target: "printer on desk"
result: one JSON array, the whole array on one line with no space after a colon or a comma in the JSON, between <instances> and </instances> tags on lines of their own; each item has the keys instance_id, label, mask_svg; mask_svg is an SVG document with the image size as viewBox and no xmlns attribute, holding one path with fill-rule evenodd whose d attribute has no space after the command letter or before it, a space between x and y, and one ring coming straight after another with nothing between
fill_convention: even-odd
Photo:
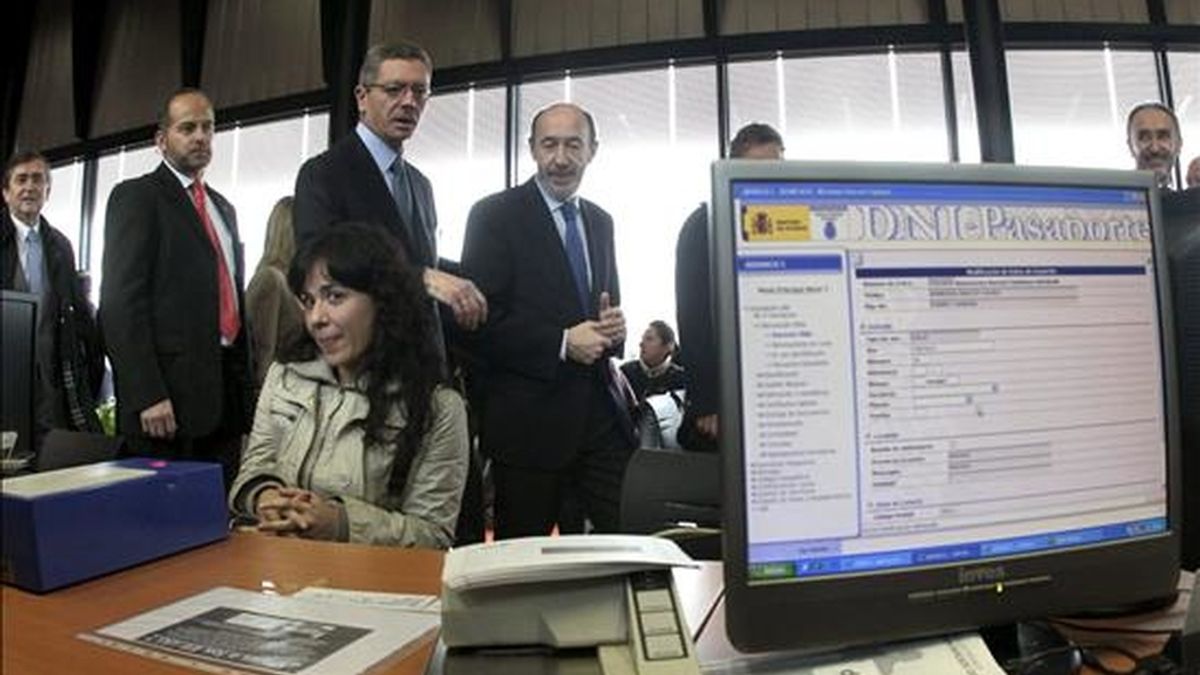
<instances>
[{"instance_id":1,"label":"printer on desk","mask_svg":"<svg viewBox=\"0 0 1200 675\"><path fill-rule=\"evenodd\" d=\"M670 567L695 564L671 541L632 535L584 535L556 537L531 537L465 547L448 553L443 573L442 614L442 640L448 648L545 647L560 649L597 647L597 658L604 675L698 675L699 669L692 642L675 590Z\"/></svg>"},{"instance_id":2,"label":"printer on desk","mask_svg":"<svg viewBox=\"0 0 1200 675\"><path fill-rule=\"evenodd\" d=\"M5 479L0 485L0 519L2 523L2 564L0 572L3 582L36 592L44 592L224 538L228 531L221 467L217 464L145 459L125 459Z\"/></svg>"}]
</instances>

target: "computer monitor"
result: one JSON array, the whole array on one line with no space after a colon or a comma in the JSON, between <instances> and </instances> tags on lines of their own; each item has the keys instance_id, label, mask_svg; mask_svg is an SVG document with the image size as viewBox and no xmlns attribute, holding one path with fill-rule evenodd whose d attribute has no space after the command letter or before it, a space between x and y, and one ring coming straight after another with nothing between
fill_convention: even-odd
<instances>
[{"instance_id":1,"label":"computer monitor","mask_svg":"<svg viewBox=\"0 0 1200 675\"><path fill-rule=\"evenodd\" d=\"M735 161L714 164L712 218L720 364L727 630L742 651L794 648L822 649L942 633L1029 618L1124 607L1174 595L1179 571L1179 468L1173 336L1157 196L1148 173L1001 166Z\"/></svg>"},{"instance_id":2,"label":"computer monitor","mask_svg":"<svg viewBox=\"0 0 1200 675\"><path fill-rule=\"evenodd\" d=\"M12 452L17 457L33 454L34 448L35 411L34 406L36 332L38 312L38 300L36 295L3 289L0 293L0 339L0 351L3 365L0 389L0 431L17 432L17 440Z\"/></svg>"}]
</instances>

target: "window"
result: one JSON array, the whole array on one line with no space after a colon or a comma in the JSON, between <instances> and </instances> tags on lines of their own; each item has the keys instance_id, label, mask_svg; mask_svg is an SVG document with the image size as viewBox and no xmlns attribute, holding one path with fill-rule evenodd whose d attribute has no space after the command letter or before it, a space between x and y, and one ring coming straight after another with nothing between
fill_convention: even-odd
<instances>
[{"instance_id":1,"label":"window","mask_svg":"<svg viewBox=\"0 0 1200 675\"><path fill-rule=\"evenodd\" d=\"M80 249L80 244L83 180L84 166L82 161L78 160L51 170L51 181L49 197L43 208L42 214L50 224L60 231L68 238L77 257L75 266L82 267L83 253Z\"/></svg>"},{"instance_id":2,"label":"window","mask_svg":"<svg viewBox=\"0 0 1200 675\"><path fill-rule=\"evenodd\" d=\"M525 141L534 112L547 104L564 99L579 103L595 116L600 147L585 177L580 194L607 210L614 217L614 238L628 333L626 354L634 357L641 334L651 320L662 319L675 326L674 272L675 246L680 227L691 211L708 198L710 190L709 165L717 156L715 71L712 66L670 67L653 70L555 80L522 85L520 92L518 175L522 182L536 172Z\"/></svg>"},{"instance_id":3,"label":"window","mask_svg":"<svg viewBox=\"0 0 1200 675\"><path fill-rule=\"evenodd\" d=\"M958 51L952 53L952 62L959 155L959 162L964 163L980 163L981 153L974 95L973 80L969 57L966 52Z\"/></svg>"},{"instance_id":4,"label":"window","mask_svg":"<svg viewBox=\"0 0 1200 675\"><path fill-rule=\"evenodd\" d=\"M1051 165L1129 169L1134 167L1126 142L1125 120L1128 111L1135 103L1158 98L1154 60L1150 52L1127 52L1105 49L1089 51L1052 51L1016 50L1006 53L1013 125L1015 158L1018 164Z\"/></svg>"},{"instance_id":5,"label":"window","mask_svg":"<svg viewBox=\"0 0 1200 675\"><path fill-rule=\"evenodd\" d=\"M269 214L278 200L294 193L295 179L301 164L309 157L324 151L328 144L328 113L309 114L273 122L237 127L219 132L214 136L213 157L204 179L230 201L236 209L239 235L244 247L244 283L248 284L261 257Z\"/></svg>"},{"instance_id":6,"label":"window","mask_svg":"<svg viewBox=\"0 0 1200 675\"><path fill-rule=\"evenodd\" d=\"M268 215L279 198L293 193L296 173L306 158L325 149L328 135L328 114L319 113L273 122L224 130L214 135L212 161L205 173L205 181L229 200L237 211L239 236L244 246L245 282L249 282L262 252ZM93 299L98 301L104 243L105 217L109 195L117 183L153 171L162 159L155 147L146 147L101 157L98 162L96 200L93 216L89 266L93 279Z\"/></svg>"},{"instance_id":7,"label":"window","mask_svg":"<svg viewBox=\"0 0 1200 675\"><path fill-rule=\"evenodd\" d=\"M502 87L434 95L421 118L419 128L405 145L405 155L431 180L438 218L438 252L440 257L455 260L460 259L467 216L472 205L479 199L504 188L505 91Z\"/></svg>"},{"instance_id":8,"label":"window","mask_svg":"<svg viewBox=\"0 0 1200 675\"><path fill-rule=\"evenodd\" d=\"M1180 160L1186 178L1189 161L1200 156L1200 53L1192 53L1170 52L1168 56L1171 76L1174 109L1180 122L1183 145L1181 149Z\"/></svg>"},{"instance_id":9,"label":"window","mask_svg":"<svg viewBox=\"0 0 1200 675\"><path fill-rule=\"evenodd\" d=\"M748 122L765 122L776 127L784 137L788 159L947 161L950 156L946 131L940 59L938 53L897 53L890 50L885 54L827 57L786 58L729 64L730 136Z\"/></svg>"}]
</instances>

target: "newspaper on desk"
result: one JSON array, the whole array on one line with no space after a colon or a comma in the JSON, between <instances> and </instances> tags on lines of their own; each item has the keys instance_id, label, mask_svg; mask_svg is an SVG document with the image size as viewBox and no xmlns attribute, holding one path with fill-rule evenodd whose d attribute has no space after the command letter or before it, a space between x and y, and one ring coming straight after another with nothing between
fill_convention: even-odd
<instances>
[{"instance_id":1,"label":"newspaper on desk","mask_svg":"<svg viewBox=\"0 0 1200 675\"><path fill-rule=\"evenodd\" d=\"M387 658L402 655L433 637L440 618L428 612L398 610L264 594L245 590L219 587L78 636L88 641L213 672L238 672L307 675L331 675L363 672Z\"/></svg>"},{"instance_id":2,"label":"newspaper on desk","mask_svg":"<svg viewBox=\"0 0 1200 675\"><path fill-rule=\"evenodd\" d=\"M738 658L723 662L702 664L702 671L707 674L834 675L1005 675L1005 671L997 664L979 634L972 633L923 640L868 647L821 655L794 656L770 655Z\"/></svg>"},{"instance_id":3,"label":"newspaper on desk","mask_svg":"<svg viewBox=\"0 0 1200 675\"><path fill-rule=\"evenodd\" d=\"M289 596L306 600L348 606L371 607L390 610L409 611L429 613L440 616L441 608L440 600L437 596L421 594L406 594L333 588L317 586L302 589Z\"/></svg>"}]
</instances>

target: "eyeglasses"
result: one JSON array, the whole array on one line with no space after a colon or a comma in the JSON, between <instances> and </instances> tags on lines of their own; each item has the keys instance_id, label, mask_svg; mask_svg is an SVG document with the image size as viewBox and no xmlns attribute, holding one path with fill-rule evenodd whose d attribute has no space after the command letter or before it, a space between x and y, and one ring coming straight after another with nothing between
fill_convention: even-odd
<instances>
[{"instance_id":1,"label":"eyeglasses","mask_svg":"<svg viewBox=\"0 0 1200 675\"><path fill-rule=\"evenodd\" d=\"M427 85L410 83L396 82L384 84L367 84L363 85L365 89L378 89L383 92L386 97L391 100L401 99L406 92L411 93L414 99L418 101L423 101L429 97L431 93L430 89Z\"/></svg>"}]
</instances>

